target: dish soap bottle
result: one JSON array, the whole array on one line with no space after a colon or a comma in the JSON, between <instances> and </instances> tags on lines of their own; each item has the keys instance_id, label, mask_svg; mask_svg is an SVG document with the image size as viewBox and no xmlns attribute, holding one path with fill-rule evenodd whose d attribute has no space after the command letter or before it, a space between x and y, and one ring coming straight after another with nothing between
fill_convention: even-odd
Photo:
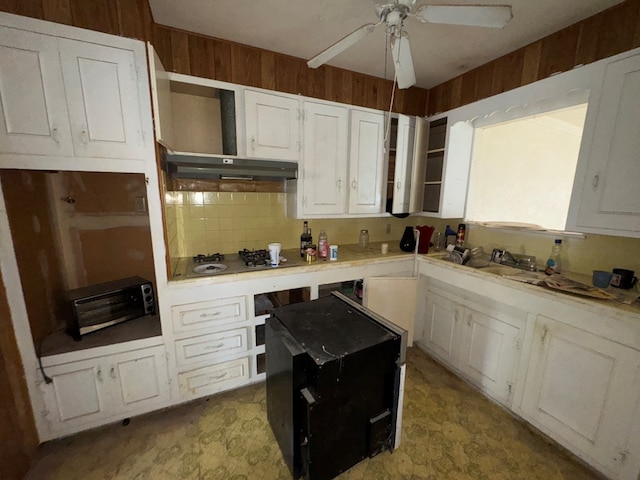
<instances>
[{"instance_id":1,"label":"dish soap bottle","mask_svg":"<svg viewBox=\"0 0 640 480\"><path fill-rule=\"evenodd\" d=\"M318 256L323 260L327 260L329 251L329 248L327 235L324 229L321 229L318 238Z\"/></svg>"},{"instance_id":2,"label":"dish soap bottle","mask_svg":"<svg viewBox=\"0 0 640 480\"><path fill-rule=\"evenodd\" d=\"M556 239L552 248L551 253L546 263L545 270L545 274L550 275L556 273L561 273L561 263L562 239Z\"/></svg>"}]
</instances>

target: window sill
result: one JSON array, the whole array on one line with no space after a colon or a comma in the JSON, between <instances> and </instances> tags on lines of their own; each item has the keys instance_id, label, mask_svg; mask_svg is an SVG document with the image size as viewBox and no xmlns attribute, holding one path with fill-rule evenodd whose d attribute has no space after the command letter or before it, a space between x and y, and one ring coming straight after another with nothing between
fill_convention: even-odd
<instances>
[{"instance_id":1,"label":"window sill","mask_svg":"<svg viewBox=\"0 0 640 480\"><path fill-rule=\"evenodd\" d=\"M584 239L587 237L584 233L546 229L538 225L533 224L498 222L479 222L467 221L467 226L474 227L480 227L502 231L531 235L544 236L558 238L567 238Z\"/></svg>"}]
</instances>

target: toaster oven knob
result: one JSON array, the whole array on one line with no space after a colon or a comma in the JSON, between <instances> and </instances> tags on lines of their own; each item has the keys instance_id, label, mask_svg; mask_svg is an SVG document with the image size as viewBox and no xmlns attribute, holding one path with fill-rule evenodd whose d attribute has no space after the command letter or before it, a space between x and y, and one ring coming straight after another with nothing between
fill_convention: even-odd
<instances>
[{"instance_id":1,"label":"toaster oven knob","mask_svg":"<svg viewBox=\"0 0 640 480\"><path fill-rule=\"evenodd\" d=\"M151 296L149 296L149 295L145 297L145 301L148 302L152 302L152 300L153 300Z\"/></svg>"},{"instance_id":2,"label":"toaster oven knob","mask_svg":"<svg viewBox=\"0 0 640 480\"><path fill-rule=\"evenodd\" d=\"M151 291L150 287L145 287L143 290L143 291L145 294L149 294Z\"/></svg>"}]
</instances>

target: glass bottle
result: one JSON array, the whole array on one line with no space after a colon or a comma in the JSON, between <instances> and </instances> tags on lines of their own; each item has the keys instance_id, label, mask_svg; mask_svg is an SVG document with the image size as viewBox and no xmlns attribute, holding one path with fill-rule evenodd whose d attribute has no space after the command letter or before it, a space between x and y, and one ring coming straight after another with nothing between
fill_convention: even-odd
<instances>
[{"instance_id":1,"label":"glass bottle","mask_svg":"<svg viewBox=\"0 0 640 480\"><path fill-rule=\"evenodd\" d=\"M300 251L301 257L305 258L305 251L308 246L312 243L311 231L308 225L308 221L304 221L303 231L300 237Z\"/></svg>"},{"instance_id":2,"label":"glass bottle","mask_svg":"<svg viewBox=\"0 0 640 480\"><path fill-rule=\"evenodd\" d=\"M556 239L552 248L551 253L546 263L545 270L545 274L550 275L556 273L561 273L561 261L562 243L562 239Z\"/></svg>"},{"instance_id":3,"label":"glass bottle","mask_svg":"<svg viewBox=\"0 0 640 480\"><path fill-rule=\"evenodd\" d=\"M363 228L360 232L359 239L359 246L362 248L367 248L369 244L369 237L368 230L364 229Z\"/></svg>"}]
</instances>

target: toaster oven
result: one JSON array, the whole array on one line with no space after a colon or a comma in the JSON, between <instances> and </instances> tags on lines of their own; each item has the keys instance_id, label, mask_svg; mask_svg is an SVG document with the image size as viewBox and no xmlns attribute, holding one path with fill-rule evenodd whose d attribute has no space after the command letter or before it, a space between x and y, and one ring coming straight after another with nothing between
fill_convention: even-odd
<instances>
[{"instance_id":1,"label":"toaster oven","mask_svg":"<svg viewBox=\"0 0 640 480\"><path fill-rule=\"evenodd\" d=\"M137 276L74 289L66 292L67 303L71 310L67 316L67 332L77 340L80 340L83 335L114 325L150 314L155 314L155 300L152 282Z\"/></svg>"}]
</instances>

